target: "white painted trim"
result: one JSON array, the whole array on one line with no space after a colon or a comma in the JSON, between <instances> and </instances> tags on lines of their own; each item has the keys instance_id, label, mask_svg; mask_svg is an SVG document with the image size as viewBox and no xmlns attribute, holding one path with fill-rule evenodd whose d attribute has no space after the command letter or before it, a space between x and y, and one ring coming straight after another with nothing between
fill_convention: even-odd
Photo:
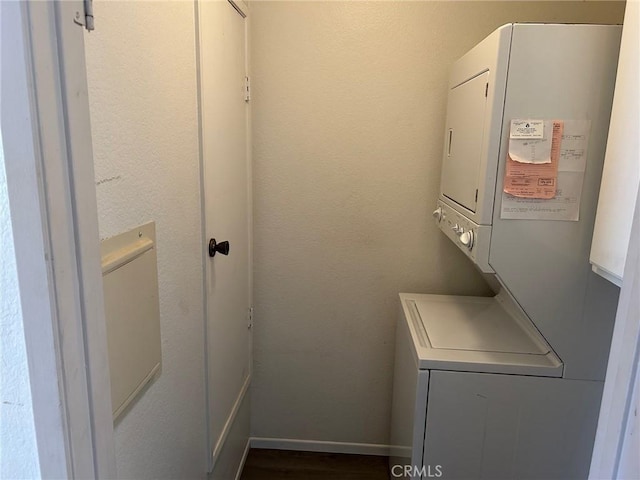
<instances>
[{"instance_id":1,"label":"white painted trim","mask_svg":"<svg viewBox=\"0 0 640 480\"><path fill-rule=\"evenodd\" d=\"M227 438L234 424L236 418L251 382L251 375L248 375L238 395L231 411L226 421L221 434L216 445L211 454L211 468L210 472L212 472L220 453L224 446Z\"/></svg>"},{"instance_id":2,"label":"white painted trim","mask_svg":"<svg viewBox=\"0 0 640 480\"><path fill-rule=\"evenodd\" d=\"M101 270L103 275L106 275L133 261L154 247L154 241L148 238L143 238L134 242L104 256L101 261L102 265Z\"/></svg>"},{"instance_id":3,"label":"white painted trim","mask_svg":"<svg viewBox=\"0 0 640 480\"><path fill-rule=\"evenodd\" d=\"M389 456L390 445L342 442L320 441L293 439L263 438L265 437L250 437L251 448L302 451L330 453L353 454L383 456Z\"/></svg>"},{"instance_id":4,"label":"white painted trim","mask_svg":"<svg viewBox=\"0 0 640 480\"><path fill-rule=\"evenodd\" d=\"M249 263L249 274L248 278L249 284L249 304L252 309L254 307L253 282L253 254L254 250L253 246L254 242L253 221L253 183L252 128L252 104L250 100L247 106L246 126L246 142L247 152L246 156L247 168L248 215L249 255L248 259ZM241 0L245 7L245 71L247 76L251 78L251 17L248 5L244 0ZM254 328L252 325L249 335L250 339L249 356L249 375L253 375L253 334ZM255 325L255 310L253 310L252 324Z\"/></svg>"},{"instance_id":5,"label":"white painted trim","mask_svg":"<svg viewBox=\"0 0 640 480\"><path fill-rule=\"evenodd\" d=\"M208 345L208 313L207 288L207 260L208 250L206 232L205 196L204 185L204 141L202 105L202 76L201 72L202 56L201 48L202 40L201 36L199 0L193 0L194 8L196 80L197 117L198 125L199 184L200 198L200 216L201 256L203 260L201 264L202 284L203 329L204 373L205 414L206 434L206 439L204 452L207 464L207 472L213 472L212 441L210 430L210 409L209 405L210 399L208 383L209 376Z\"/></svg>"},{"instance_id":6,"label":"white painted trim","mask_svg":"<svg viewBox=\"0 0 640 480\"><path fill-rule=\"evenodd\" d=\"M628 250L621 289L605 383L589 476L590 479L618 478L618 471L625 442L630 440L631 432L627 432L627 424L631 415L635 415L632 404L634 391L638 388L636 382L640 349L640 298L637 294L640 290L640 250L632 247ZM630 238L630 246L640 245L640 192L637 197Z\"/></svg>"},{"instance_id":7,"label":"white painted trim","mask_svg":"<svg viewBox=\"0 0 640 480\"><path fill-rule=\"evenodd\" d=\"M115 478L115 456L106 327L103 293L99 231L91 130L84 44L85 30L74 22L75 12L84 10L83 0L67 0L63 2L55 2L55 23L58 40L57 49L60 72L61 103L67 144L68 186L71 199L71 225L74 236L78 287L76 292L80 305L80 317L87 372L91 443L93 449L95 474L97 478ZM52 244L61 240L56 237L57 226L52 226ZM69 301L66 297L59 301Z\"/></svg>"},{"instance_id":8,"label":"white painted trim","mask_svg":"<svg viewBox=\"0 0 640 480\"><path fill-rule=\"evenodd\" d=\"M615 285L621 288L622 284L622 279L613 273L610 272L602 267L595 265L597 264L592 264L592 271L597 274L601 276Z\"/></svg>"},{"instance_id":9,"label":"white painted trim","mask_svg":"<svg viewBox=\"0 0 640 480\"><path fill-rule=\"evenodd\" d=\"M248 12L249 8L248 3L243 0L228 0L230 4L234 7L243 18L245 18L248 16Z\"/></svg>"},{"instance_id":10,"label":"white painted trim","mask_svg":"<svg viewBox=\"0 0 640 480\"><path fill-rule=\"evenodd\" d=\"M3 5L3 28L7 10L12 16L12 46L22 58L21 64L13 55L17 88L24 113L19 116L6 117L3 127L5 135L15 129L20 118L25 129L8 135L7 175L16 243L16 255L24 317L36 432L42 476L69 478L115 478L115 463L100 261L96 202L84 54L83 30L73 22L75 11L83 8L81 0L63 2L28 2Z\"/></svg>"},{"instance_id":11,"label":"white painted trim","mask_svg":"<svg viewBox=\"0 0 640 480\"><path fill-rule=\"evenodd\" d=\"M246 444L240 463L237 472L235 476L235 480L240 480L245 463L251 447L251 441L248 437Z\"/></svg>"},{"instance_id":12,"label":"white painted trim","mask_svg":"<svg viewBox=\"0 0 640 480\"><path fill-rule=\"evenodd\" d=\"M41 477L46 478L70 478L73 470L70 436L60 365L62 360L59 347L53 277L51 268L46 209L41 181L42 169L31 65L31 48L28 32L27 5L16 2L3 2L0 6L2 10L1 46L2 74L2 131L8 194L12 219L12 226L29 372L36 437Z\"/></svg>"}]
</instances>

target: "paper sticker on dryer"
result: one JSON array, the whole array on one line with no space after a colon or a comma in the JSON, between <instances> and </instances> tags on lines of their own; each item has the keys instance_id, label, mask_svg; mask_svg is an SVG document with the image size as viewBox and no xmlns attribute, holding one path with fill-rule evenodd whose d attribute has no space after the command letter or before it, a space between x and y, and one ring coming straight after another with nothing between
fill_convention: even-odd
<instances>
[{"instance_id":1,"label":"paper sticker on dryer","mask_svg":"<svg viewBox=\"0 0 640 480\"><path fill-rule=\"evenodd\" d=\"M523 137L515 137L511 136L509 140L509 156L512 160L517 162L534 164L551 163L551 158L552 136L550 133L553 129L553 121L549 120L543 120L543 137L537 138L527 136ZM514 122L522 122L519 120L512 120L512 133ZM525 123L525 127L530 123Z\"/></svg>"},{"instance_id":2,"label":"paper sticker on dryer","mask_svg":"<svg viewBox=\"0 0 640 480\"><path fill-rule=\"evenodd\" d=\"M501 219L510 219L578 221L580 209L582 187L586 166L590 124L590 120L564 120L559 155L556 192L554 197L550 199L526 198L515 196L506 191L502 194ZM527 164L520 164L519 168L527 168Z\"/></svg>"},{"instance_id":3,"label":"paper sticker on dryer","mask_svg":"<svg viewBox=\"0 0 640 480\"><path fill-rule=\"evenodd\" d=\"M511 121L510 138L513 139L520 139L524 138L533 139L540 139L544 138L544 120L522 119L514 119Z\"/></svg>"}]
</instances>

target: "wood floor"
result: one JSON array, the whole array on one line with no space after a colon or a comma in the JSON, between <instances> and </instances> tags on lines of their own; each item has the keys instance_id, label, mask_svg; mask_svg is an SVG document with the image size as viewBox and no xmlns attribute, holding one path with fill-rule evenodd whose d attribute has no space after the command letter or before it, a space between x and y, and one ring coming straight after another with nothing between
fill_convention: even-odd
<instances>
[{"instance_id":1,"label":"wood floor","mask_svg":"<svg viewBox=\"0 0 640 480\"><path fill-rule=\"evenodd\" d=\"M276 450L258 449L250 449L240 480L389 480L388 467L388 457L363 455L354 455Z\"/></svg>"}]
</instances>

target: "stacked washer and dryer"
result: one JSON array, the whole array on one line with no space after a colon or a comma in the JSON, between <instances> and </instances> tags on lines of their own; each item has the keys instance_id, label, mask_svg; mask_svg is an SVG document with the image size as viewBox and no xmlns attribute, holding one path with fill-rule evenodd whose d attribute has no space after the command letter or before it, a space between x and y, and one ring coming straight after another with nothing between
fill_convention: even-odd
<instances>
[{"instance_id":1,"label":"stacked washer and dryer","mask_svg":"<svg viewBox=\"0 0 640 480\"><path fill-rule=\"evenodd\" d=\"M454 64L450 79L440 193L434 215L438 227L484 274L497 295L491 298L400 293L401 306L397 332L391 434L391 475L398 478L495 479L574 479L588 476L619 289L591 271L589 253L613 96L621 27L598 25L508 24L498 29ZM505 172L514 140L514 123L531 121L529 148L544 151L546 141L566 149L555 153L556 172L553 198L544 199L523 187L530 179L519 177L521 190L514 192L512 178L505 184ZM535 151L524 151L535 162ZM568 126L557 133L554 125Z\"/></svg>"}]
</instances>

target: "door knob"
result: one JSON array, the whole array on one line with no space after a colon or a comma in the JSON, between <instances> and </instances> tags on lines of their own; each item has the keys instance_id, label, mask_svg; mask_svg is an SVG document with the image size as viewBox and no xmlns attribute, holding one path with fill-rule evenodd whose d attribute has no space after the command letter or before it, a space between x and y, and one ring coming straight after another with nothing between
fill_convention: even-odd
<instances>
[{"instance_id":1,"label":"door knob","mask_svg":"<svg viewBox=\"0 0 640 480\"><path fill-rule=\"evenodd\" d=\"M228 241L224 241L217 243L215 239L211 238L209 244L209 256L213 258L217 252L223 255L228 255L230 246Z\"/></svg>"}]
</instances>

